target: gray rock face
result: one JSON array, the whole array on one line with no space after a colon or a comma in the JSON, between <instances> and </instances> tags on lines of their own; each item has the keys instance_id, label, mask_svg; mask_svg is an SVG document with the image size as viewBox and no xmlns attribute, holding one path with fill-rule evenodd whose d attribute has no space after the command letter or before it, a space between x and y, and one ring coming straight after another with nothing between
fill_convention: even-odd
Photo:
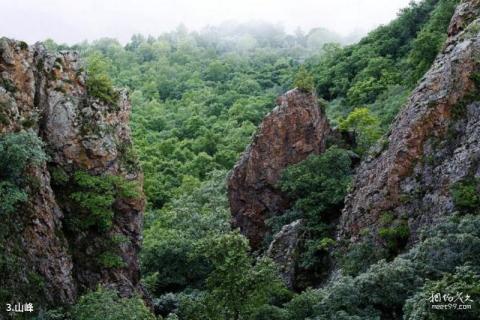
<instances>
[{"instance_id":1,"label":"gray rock face","mask_svg":"<svg viewBox=\"0 0 480 320\"><path fill-rule=\"evenodd\" d=\"M382 241L378 236L378 230L381 225L380 217L388 212L396 219L407 221L410 229L410 243L418 240L418 232L422 227L433 224L440 218L455 211L450 190L452 184L466 177L480 176L480 139L479 118L480 112L478 75L480 71L479 61L480 53L480 1L464 1L458 8L450 25L448 38L444 48L435 61L430 71L426 74L412 94L406 106L397 117L388 136L388 145L378 156L365 160L358 169L338 227L338 238L357 241L361 238L362 230L368 229L370 234L377 235L377 240L381 245Z\"/></svg>"},{"instance_id":2,"label":"gray rock face","mask_svg":"<svg viewBox=\"0 0 480 320\"><path fill-rule=\"evenodd\" d=\"M287 225L283 226L281 230L276 234L268 249L266 255L271 258L279 267L281 277L288 288L292 289L294 288L296 271L296 264L299 252L299 245L302 228L302 220L297 220Z\"/></svg>"},{"instance_id":3,"label":"gray rock face","mask_svg":"<svg viewBox=\"0 0 480 320\"><path fill-rule=\"evenodd\" d=\"M72 179L75 172L84 171L94 175L106 174L121 177L142 186L143 176L139 169L134 165L135 159L127 159L131 142L129 125L130 105L126 92L119 92L118 102L113 106L100 101L87 93L84 67L77 54L72 52L49 53L40 45L29 47L24 43L3 38L0 41L0 135L24 130L34 132L44 141L50 158L49 162L29 169L28 175L36 181L38 186L29 186L36 192L30 192L28 204L22 209L26 225L19 234L21 248L25 253L24 265L40 277L45 285L41 293L47 304L57 305L73 303L79 294L100 284L117 288L122 295L129 296L139 291L139 268L137 256L140 245L144 199L143 195L134 199L117 199L113 206L114 215L112 228L105 234L88 231L75 233L65 230L65 219L75 218L77 211L69 201L68 187L55 187L51 181L50 167L60 170ZM122 243L112 245L122 260L122 266L101 269L91 263L107 239L123 238ZM3 246L10 247L10 243L2 243Z\"/></svg>"},{"instance_id":4,"label":"gray rock face","mask_svg":"<svg viewBox=\"0 0 480 320\"><path fill-rule=\"evenodd\" d=\"M277 107L265 117L250 145L234 168L228 180L228 195L233 218L233 227L239 227L241 232L248 238L253 249L258 249L261 245L267 230L264 221L274 214L280 214L289 208L290 204L286 196L279 191L276 185L284 169L289 165L294 164L306 159L311 154L319 154L325 151L326 137L330 131L330 127L323 111L317 103L317 97L313 94L294 89L279 97L277 101Z\"/></svg>"}]
</instances>

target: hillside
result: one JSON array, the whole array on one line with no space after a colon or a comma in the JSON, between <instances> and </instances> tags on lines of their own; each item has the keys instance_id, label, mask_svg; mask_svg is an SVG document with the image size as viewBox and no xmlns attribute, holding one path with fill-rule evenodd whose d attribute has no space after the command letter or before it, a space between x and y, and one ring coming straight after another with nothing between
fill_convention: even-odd
<instances>
[{"instance_id":1,"label":"hillside","mask_svg":"<svg viewBox=\"0 0 480 320\"><path fill-rule=\"evenodd\" d=\"M33 46L3 38L0 42L0 213L4 218L0 238L0 301L29 301L35 304L35 319L93 320L154 319L208 320L399 319L478 319L480 300L479 136L480 4L478 0L424 0L410 3L391 23L377 28L355 44L346 44L344 38L320 28L292 35L271 24L225 24L192 33L182 26L156 38L137 35L124 46L112 38L67 47L49 40ZM438 294L461 295L467 310L435 310L428 298ZM23 314L17 319L31 319L31 314Z\"/></svg>"}]
</instances>

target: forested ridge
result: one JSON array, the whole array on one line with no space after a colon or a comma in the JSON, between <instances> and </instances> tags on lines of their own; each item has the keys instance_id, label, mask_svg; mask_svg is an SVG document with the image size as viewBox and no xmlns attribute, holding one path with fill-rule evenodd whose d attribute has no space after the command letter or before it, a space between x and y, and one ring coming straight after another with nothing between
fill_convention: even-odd
<instances>
[{"instance_id":1,"label":"forested ridge","mask_svg":"<svg viewBox=\"0 0 480 320\"><path fill-rule=\"evenodd\" d=\"M395 20L374 30L355 44L323 29L287 34L281 27L267 24L226 24L192 33L182 26L158 37L136 35L124 46L112 38L66 46L47 39L44 46L53 51L74 49L85 59L91 93L107 104L119 98L113 88L127 88L132 105L131 127L134 146L121 151L129 156L125 166L142 167L147 202L140 260L143 285L155 316L149 312L139 297L120 298L111 290L103 288L84 294L74 306L43 311L37 319L186 319L283 320L306 319L477 319L480 300L480 220L478 214L478 178L457 183L451 192L459 214L423 231L419 241L406 246L410 231L403 221L397 222L389 212L383 212L380 236L386 245L378 251L367 240L347 249L335 241L332 211L337 216L350 189L356 163L369 157L387 142L382 138L416 86L430 67L447 39L447 28L459 0L425 0L412 3L400 12ZM326 151L285 169L277 187L292 200L293 206L285 214L266 220L271 231L268 240L285 225L301 218L304 222L301 251L298 263L302 276L295 290L287 289L274 262L262 254L268 246L252 253L247 239L230 225L231 216L225 182L228 174L242 155L265 116L275 107L276 97L293 88L316 94L332 126L341 132L354 132L356 142L349 146L337 141L329 141ZM428 308L427 295L442 290L453 295L460 290L473 298L472 310L459 314L452 311L437 313ZM0 138L0 150L11 142L6 138ZM324 278L333 268L339 271L329 278ZM15 190L14 197L25 197L20 190ZM107 304L112 307L107 314L103 309ZM0 189L0 200L8 192Z\"/></svg>"}]
</instances>

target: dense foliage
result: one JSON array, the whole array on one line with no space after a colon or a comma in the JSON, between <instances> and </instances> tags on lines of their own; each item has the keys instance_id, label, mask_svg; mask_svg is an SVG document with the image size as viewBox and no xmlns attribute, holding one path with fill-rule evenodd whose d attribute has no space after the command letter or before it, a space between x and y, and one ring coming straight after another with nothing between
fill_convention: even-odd
<instances>
[{"instance_id":1,"label":"dense foliage","mask_svg":"<svg viewBox=\"0 0 480 320\"><path fill-rule=\"evenodd\" d=\"M156 319L145 305L143 301L139 297L125 298L121 298L116 291L100 287L95 291L89 292L81 297L76 305L68 312L61 309L52 310L39 314L38 320L115 320L135 320L139 319L146 320L154 320Z\"/></svg>"},{"instance_id":2,"label":"dense foliage","mask_svg":"<svg viewBox=\"0 0 480 320\"><path fill-rule=\"evenodd\" d=\"M98 228L99 230L106 231L111 227L114 214L113 207L114 201L121 198L126 199L139 198L140 192L138 185L134 182L128 181L121 177L107 174L98 176L92 175L83 171L77 171L74 175L73 180L71 184L75 186L75 190L69 195L78 208L77 219L71 227L74 229L84 230L90 227ZM84 212L83 218L79 213Z\"/></svg>"},{"instance_id":3,"label":"dense foliage","mask_svg":"<svg viewBox=\"0 0 480 320\"><path fill-rule=\"evenodd\" d=\"M41 292L43 287L42 278L25 264L25 255L21 246L20 232L28 221L28 216L22 206L26 205L29 196L34 190L37 177L26 174L29 169L39 168L47 158L43 149L44 145L37 135L32 132L21 132L0 135L0 266L0 301L11 301L28 298L33 304L42 301Z\"/></svg>"},{"instance_id":4,"label":"dense foliage","mask_svg":"<svg viewBox=\"0 0 480 320\"><path fill-rule=\"evenodd\" d=\"M332 120L337 120L348 115L354 108L368 106L380 119L383 127L387 127L404 102L410 90L429 68L445 39L449 21L459 0L425 0L418 2L412 2L409 7L402 10L398 18L389 24L376 29L358 43L344 48L332 45L327 48L327 54L309 59L307 63L315 78L316 90L319 95L330 102L327 110Z\"/></svg>"},{"instance_id":5,"label":"dense foliage","mask_svg":"<svg viewBox=\"0 0 480 320\"><path fill-rule=\"evenodd\" d=\"M467 216L461 219L454 218L424 232L423 240L408 252L398 257L391 262L381 261L373 265L365 272L355 277L343 276L316 292L316 300L313 304L309 316L321 319L356 319L360 317L371 319L378 317L392 319L400 318L403 313L412 315L412 319L450 319L447 315L437 312L431 308L431 303L427 306L429 296L437 293L437 289L442 294L452 293L457 290L473 297L478 297L479 281L469 282L478 277L480 233L480 216ZM476 319L477 312L472 309L458 314L463 319ZM457 281L453 285L452 277L466 280ZM308 295L304 298L309 300L311 305L313 299ZM413 318L413 313L417 314L418 318ZM296 298L302 299L303 294Z\"/></svg>"},{"instance_id":6,"label":"dense foliage","mask_svg":"<svg viewBox=\"0 0 480 320\"><path fill-rule=\"evenodd\" d=\"M284 225L296 219L302 219L303 241L299 265L311 280L319 279L328 268L328 251L334 242L333 238L334 222L339 216L351 177L351 159L348 151L337 147L333 146L320 155L312 155L304 161L289 167L283 172L279 185L281 190L287 194L294 202L293 208L283 215L273 217L267 222L272 228L273 232L277 232ZM307 281L306 285L311 284Z\"/></svg>"},{"instance_id":7,"label":"dense foliage","mask_svg":"<svg viewBox=\"0 0 480 320\"><path fill-rule=\"evenodd\" d=\"M333 145L323 155L314 156L285 170L278 186L293 200L294 207L284 215L268 222L273 232L294 220L303 219L302 250L299 265L310 277L299 280L306 286L323 277L332 259L334 221L340 213L350 180L352 160L364 155L388 127L415 84L431 64L445 36L447 25L457 0L426 0L412 3L391 23L375 30L357 44L344 47L321 39L335 40L319 28L308 34L288 35L279 28L268 25L226 25L190 33L183 27L157 38L136 36L124 47L111 38L75 46L89 61L88 90L98 98L110 104L114 99L112 85L129 88L133 107L132 126L135 145L145 174L145 189L148 199L144 245L141 255L143 282L153 296L156 312L169 319L359 319L400 319L404 313L413 315L428 314L429 309L415 298L438 288L451 289L453 277L473 295L478 288L466 285L478 273L479 217L465 216L460 220L451 221L428 233L419 245L397 258L409 233L403 221L386 221L380 233L386 244L385 251L372 251L367 241L336 259L343 270L338 279L317 290L308 289L295 297L280 282L271 260L251 257L246 239L230 228L225 186L225 177L249 142L263 116L273 108L276 96L296 86L303 90L314 91L325 101L331 122L357 134L357 149L345 150ZM95 224L108 228L109 209L117 188L107 181L97 183L94 178L79 173L74 180L82 192L71 197L82 208L95 213ZM111 301L119 315L130 302L132 310L143 312L137 300L120 300L106 290L86 295L73 310L74 316L88 318L98 305L96 301ZM470 184L460 184L451 190L462 213L466 215L478 201ZM101 199L89 193L90 185L100 189ZM115 265L110 256L105 256L105 265ZM51 40L48 44L51 48L59 48Z\"/></svg>"}]
</instances>

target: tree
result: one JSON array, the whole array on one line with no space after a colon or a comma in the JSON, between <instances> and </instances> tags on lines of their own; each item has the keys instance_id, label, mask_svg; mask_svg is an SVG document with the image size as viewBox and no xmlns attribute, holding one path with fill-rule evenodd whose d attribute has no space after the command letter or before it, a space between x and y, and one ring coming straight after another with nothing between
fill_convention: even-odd
<instances>
[{"instance_id":1,"label":"tree","mask_svg":"<svg viewBox=\"0 0 480 320\"><path fill-rule=\"evenodd\" d=\"M295 76L294 82L294 86L299 89L306 92L313 92L314 88L314 79L311 73L306 69L304 65L302 65Z\"/></svg>"},{"instance_id":2,"label":"tree","mask_svg":"<svg viewBox=\"0 0 480 320\"><path fill-rule=\"evenodd\" d=\"M99 287L97 290L86 294L81 297L79 301L72 309L72 320L135 320L139 319L148 320L155 320L155 316L149 311L143 302L139 297L125 298L119 297L117 292Z\"/></svg>"},{"instance_id":3,"label":"tree","mask_svg":"<svg viewBox=\"0 0 480 320\"><path fill-rule=\"evenodd\" d=\"M0 214L7 214L14 213L18 205L27 201L28 196L25 190L25 186L28 182L25 178L24 172L29 165L39 165L48 159L43 149L44 145L37 135L32 132L27 132L23 131L18 133L11 133L0 136Z\"/></svg>"},{"instance_id":4,"label":"tree","mask_svg":"<svg viewBox=\"0 0 480 320\"><path fill-rule=\"evenodd\" d=\"M446 273L441 279L434 281L427 281L425 285L406 301L404 308L405 318L412 319L438 320L443 319L461 319L465 320L469 319L473 320L478 318L478 308L480 308L480 275L477 269L467 266L456 267L455 273ZM470 307L464 310L437 310L432 308L432 305L439 304L449 304L449 298L453 302L455 300L454 304Z\"/></svg>"},{"instance_id":5,"label":"tree","mask_svg":"<svg viewBox=\"0 0 480 320\"><path fill-rule=\"evenodd\" d=\"M118 93L114 90L112 82L108 75L108 68L105 60L100 53L96 53L88 57L87 66L87 77L86 82L87 90L91 96L95 97L108 104L116 104L118 97Z\"/></svg>"},{"instance_id":6,"label":"tree","mask_svg":"<svg viewBox=\"0 0 480 320\"><path fill-rule=\"evenodd\" d=\"M294 203L293 208L283 216L273 218L267 223L274 225L276 219L283 219L281 225L288 223L300 218L304 219L304 239L303 248L299 263L301 267L310 270L309 274L316 277L315 271L325 272L325 265L328 255L328 250L333 243L331 221L338 217L351 179L351 161L348 151L332 146L323 155L312 155L302 162L288 167L282 174L279 184L280 189L287 194ZM292 219L285 222L284 217Z\"/></svg>"},{"instance_id":7,"label":"tree","mask_svg":"<svg viewBox=\"0 0 480 320\"><path fill-rule=\"evenodd\" d=\"M213 270L207 279L207 295L205 299L206 309L209 315L209 319L230 319L237 320L246 318L256 310L267 303L269 299L275 292L283 289L283 284L279 278L274 263L265 257L254 262L249 253L248 240L236 232L217 237L205 243L204 247L207 252L206 255L213 265Z\"/></svg>"},{"instance_id":8,"label":"tree","mask_svg":"<svg viewBox=\"0 0 480 320\"><path fill-rule=\"evenodd\" d=\"M378 119L375 115L371 114L368 108L356 108L344 119L340 120L339 126L341 130L352 131L356 134L357 142L357 146L356 150L359 154L363 154L380 138L381 134L380 123Z\"/></svg>"}]
</instances>

